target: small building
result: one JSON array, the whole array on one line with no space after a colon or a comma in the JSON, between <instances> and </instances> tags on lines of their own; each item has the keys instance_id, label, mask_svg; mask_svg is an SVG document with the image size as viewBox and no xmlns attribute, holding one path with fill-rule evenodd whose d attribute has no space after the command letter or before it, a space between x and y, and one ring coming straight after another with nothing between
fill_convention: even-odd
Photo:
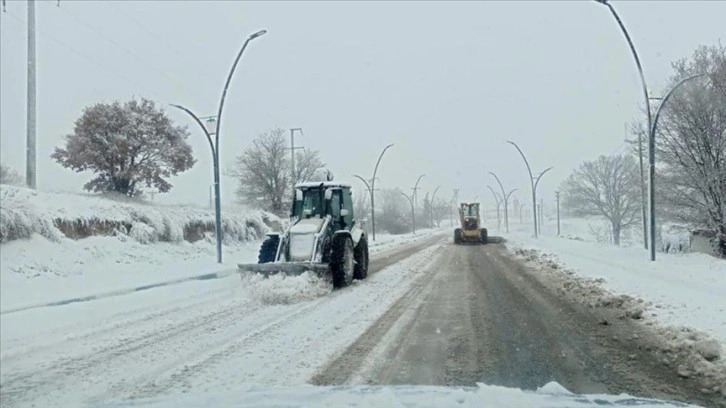
<instances>
[{"instance_id":1,"label":"small building","mask_svg":"<svg viewBox=\"0 0 726 408\"><path fill-rule=\"evenodd\" d=\"M717 239L716 240L717 234L716 230L701 229L691 231L690 238L690 250L693 252L698 252L716 256L718 256Z\"/></svg>"}]
</instances>

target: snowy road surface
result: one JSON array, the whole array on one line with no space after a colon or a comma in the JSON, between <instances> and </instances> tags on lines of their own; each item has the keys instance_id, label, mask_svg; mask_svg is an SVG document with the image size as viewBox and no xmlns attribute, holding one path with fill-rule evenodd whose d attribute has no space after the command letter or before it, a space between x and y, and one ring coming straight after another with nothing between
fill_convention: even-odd
<instances>
[{"instance_id":1,"label":"snowy road surface","mask_svg":"<svg viewBox=\"0 0 726 408\"><path fill-rule=\"evenodd\" d=\"M0 316L3 337L0 352L0 403L1 407L94 405L114 401L175 395L185 392L219 394L244 391L243 383L276 386L303 384L391 384L474 385L478 382L533 390L555 380L576 393L624 393L718 406L720 395L702 393L693 381L678 376L629 339L645 335L637 325L606 315L607 311L591 310L564 301L532 277L527 267L507 252L502 245L453 246L448 236L439 235L373 256L369 278L339 291L307 275L290 279L229 278L191 282L122 296L51 308L36 309ZM605 316L612 324L599 324Z\"/></svg>"}]
</instances>

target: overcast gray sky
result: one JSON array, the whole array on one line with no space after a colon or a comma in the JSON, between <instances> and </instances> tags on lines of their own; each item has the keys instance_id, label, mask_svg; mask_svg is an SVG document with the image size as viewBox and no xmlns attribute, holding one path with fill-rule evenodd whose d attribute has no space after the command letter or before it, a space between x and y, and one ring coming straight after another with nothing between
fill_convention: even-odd
<instances>
[{"instance_id":1,"label":"overcast gray sky","mask_svg":"<svg viewBox=\"0 0 726 408\"><path fill-rule=\"evenodd\" d=\"M246 36L264 27L269 33L250 44L231 84L222 120L221 162L227 167L258 133L275 126L304 128L299 144L318 150L339 179L349 179L354 172L370 177L378 154L387 143L396 143L384 158L379 169L380 187L400 186L409 190L420 173L428 174L421 183L425 192L441 184L440 194L450 197L453 188L461 188L461 197L491 199L486 184L495 185L487 171L496 171L507 188L518 188L520 201L529 197L527 172L518 154L505 140L514 139L525 151L535 171L556 166L541 182L541 195L551 204L556 187L581 161L624 150L625 125L640 115L641 91L635 65L620 30L607 9L593 1L427 2L327 2L61 1L59 8L54 0L37 3L38 107L38 189L77 191L92 175L65 170L48 158L86 105L143 95L162 103L180 103L203 115L214 115L225 79L235 55ZM670 62L691 55L697 45L714 44L726 37L726 1L613 1L636 44L652 94L659 95L671 73ZM25 160L26 2L8 0L7 12L0 15L1 99L0 146L2 162L23 173ZM160 201L206 203L211 176L211 158L206 140L183 113L168 111L176 123L189 124L197 166L173 180L174 190ZM223 201L233 200L233 180L223 178Z\"/></svg>"}]
</instances>

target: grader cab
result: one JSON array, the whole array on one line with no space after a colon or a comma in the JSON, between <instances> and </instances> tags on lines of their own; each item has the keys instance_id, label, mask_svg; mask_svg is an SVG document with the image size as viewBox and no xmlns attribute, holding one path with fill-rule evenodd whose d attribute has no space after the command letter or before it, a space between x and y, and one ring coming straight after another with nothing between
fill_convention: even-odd
<instances>
[{"instance_id":1,"label":"grader cab","mask_svg":"<svg viewBox=\"0 0 726 408\"><path fill-rule=\"evenodd\" d=\"M454 236L454 244L472 243L485 244L488 242L488 234L487 229L481 226L480 213L480 204L475 202L473 203L465 202L460 204L459 208L460 222L460 227L455 229Z\"/></svg>"}]
</instances>

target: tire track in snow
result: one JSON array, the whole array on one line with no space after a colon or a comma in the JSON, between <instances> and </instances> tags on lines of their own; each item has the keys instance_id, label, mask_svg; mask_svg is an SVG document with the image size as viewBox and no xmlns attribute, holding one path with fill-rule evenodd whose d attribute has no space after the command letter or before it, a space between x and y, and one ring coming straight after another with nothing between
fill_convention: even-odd
<instances>
[{"instance_id":1,"label":"tire track in snow","mask_svg":"<svg viewBox=\"0 0 726 408\"><path fill-rule=\"evenodd\" d=\"M339 350L343 350L396 301L410 294L412 286L418 286L421 279L425 280L428 275L421 273L432 260L441 253L438 245L413 258L405 273L400 273L398 268L387 272L383 270L377 278L334 293L301 307L286 307L292 313L255 330L251 333L204 356L196 362L166 373L158 380L131 387L140 391L130 394L131 398L153 397L172 391L185 391L189 389L224 388L231 379L232 386L238 382L291 383L307 381L312 374ZM225 375L225 364L235 366L229 376Z\"/></svg>"}]
</instances>

